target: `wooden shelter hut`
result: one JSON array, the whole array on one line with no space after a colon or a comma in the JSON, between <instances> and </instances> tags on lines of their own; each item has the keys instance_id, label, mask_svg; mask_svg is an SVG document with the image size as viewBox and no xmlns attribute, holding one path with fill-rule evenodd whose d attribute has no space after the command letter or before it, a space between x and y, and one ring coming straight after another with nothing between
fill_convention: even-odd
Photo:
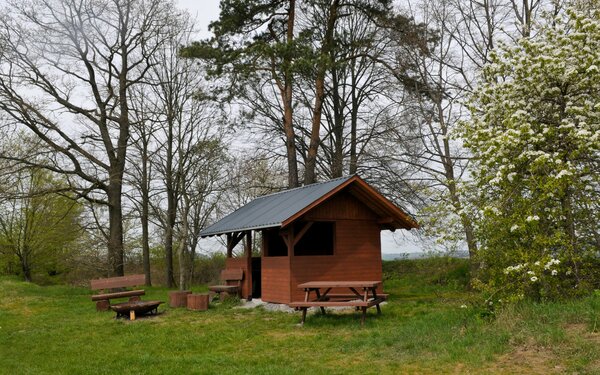
<instances>
[{"instance_id":1,"label":"wooden shelter hut","mask_svg":"<svg viewBox=\"0 0 600 375\"><path fill-rule=\"evenodd\" d=\"M244 269L244 278L242 282L242 298L259 297L268 302L285 303L303 300L303 291L296 288L298 284L309 281L337 281L382 280L382 269L380 231L419 228L416 221L359 177L354 175L259 197L200 232L200 237L227 235L227 250L226 269ZM262 240L261 257L252 257L252 231L260 231ZM244 257L233 258L233 248L244 239Z\"/></svg>"}]
</instances>

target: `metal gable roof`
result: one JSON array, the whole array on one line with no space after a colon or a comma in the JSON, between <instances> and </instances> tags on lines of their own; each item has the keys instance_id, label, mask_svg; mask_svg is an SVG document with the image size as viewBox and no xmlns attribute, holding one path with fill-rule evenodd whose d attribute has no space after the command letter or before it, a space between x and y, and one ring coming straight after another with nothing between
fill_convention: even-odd
<instances>
[{"instance_id":1,"label":"metal gable roof","mask_svg":"<svg viewBox=\"0 0 600 375\"><path fill-rule=\"evenodd\" d=\"M227 233L251 230L273 227L280 227L285 220L288 219L333 190L344 184L355 176L348 176L320 183L317 183L264 196L257 198L210 226L200 232L200 237L205 237Z\"/></svg>"}]
</instances>

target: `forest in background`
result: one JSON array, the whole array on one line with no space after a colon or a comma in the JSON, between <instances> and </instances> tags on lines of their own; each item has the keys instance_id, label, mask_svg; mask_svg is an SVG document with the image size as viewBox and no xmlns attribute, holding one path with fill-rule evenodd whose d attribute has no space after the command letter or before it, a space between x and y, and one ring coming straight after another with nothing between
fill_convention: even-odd
<instances>
[{"instance_id":1,"label":"forest in background","mask_svg":"<svg viewBox=\"0 0 600 375\"><path fill-rule=\"evenodd\" d=\"M209 26L214 38L196 41L194 20L169 0L47 0L43 1L7 1L0 19L0 268L3 273L20 275L26 280L74 281L138 270L145 272L148 283L182 287L214 277L223 256L200 252L199 230L259 195L357 173L418 220L422 228L418 234L422 249L442 253L469 250L472 284L490 299L548 298L598 289L599 219L600 93L600 18L596 1L490 0L479 2L459 0L394 2L387 0L221 0L221 16Z\"/></svg>"}]
</instances>

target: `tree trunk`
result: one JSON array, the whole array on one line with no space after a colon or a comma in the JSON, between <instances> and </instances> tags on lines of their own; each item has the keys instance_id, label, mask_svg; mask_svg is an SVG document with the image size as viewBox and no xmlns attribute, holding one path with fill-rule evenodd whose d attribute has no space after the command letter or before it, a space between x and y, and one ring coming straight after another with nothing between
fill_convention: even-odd
<instances>
[{"instance_id":1,"label":"tree trunk","mask_svg":"<svg viewBox=\"0 0 600 375\"><path fill-rule=\"evenodd\" d=\"M567 250L571 259L570 260L573 267L573 272L578 281L580 280L579 269L579 254L576 254L577 248L577 236L575 228L575 223L572 204L572 194L570 188L566 187L564 195L561 199L561 207L564 218L564 230L568 239Z\"/></svg>"},{"instance_id":2,"label":"tree trunk","mask_svg":"<svg viewBox=\"0 0 600 375\"><path fill-rule=\"evenodd\" d=\"M188 249L187 249L189 229L189 214L190 204L189 199L186 191L184 191L183 212L181 212L181 217L182 223L181 228L181 235L179 239L178 255L179 267L179 289L184 290L188 285L187 268L188 270L188 259L187 255Z\"/></svg>"},{"instance_id":3,"label":"tree trunk","mask_svg":"<svg viewBox=\"0 0 600 375\"><path fill-rule=\"evenodd\" d=\"M313 111L310 141L306 159L305 176L304 180L305 186L316 182L316 165L318 149L320 141L320 132L322 109L325 96L325 79L328 65L326 61L320 61L318 64L317 73L315 81L315 101ZM327 24L325 34L321 48L321 59L329 58L330 49L332 48L335 24L338 16L337 14L340 0L334 0L330 6Z\"/></svg>"},{"instance_id":4,"label":"tree trunk","mask_svg":"<svg viewBox=\"0 0 600 375\"><path fill-rule=\"evenodd\" d=\"M23 273L24 280L27 282L31 282L32 280L31 271L31 267L29 263L27 253L26 255L27 250L25 248L23 251L25 254L19 257L20 258L21 270Z\"/></svg>"},{"instance_id":5,"label":"tree trunk","mask_svg":"<svg viewBox=\"0 0 600 375\"><path fill-rule=\"evenodd\" d=\"M111 276L124 276L124 258L123 235L122 212L121 196L122 190L122 186L121 179L113 177L109 184L107 195L108 195L109 209L109 227L108 254L109 264Z\"/></svg>"},{"instance_id":6,"label":"tree trunk","mask_svg":"<svg viewBox=\"0 0 600 375\"><path fill-rule=\"evenodd\" d=\"M167 122L168 129L167 140L167 150L165 172L165 177L167 201L167 210L165 224L166 224L164 241L165 245L165 273L167 287L171 288L175 285L173 267L173 242L175 222L177 217L176 184L174 180L173 161L173 149L174 137L173 132L174 122L172 110L173 109L169 108Z\"/></svg>"},{"instance_id":7,"label":"tree trunk","mask_svg":"<svg viewBox=\"0 0 600 375\"><path fill-rule=\"evenodd\" d=\"M339 85L337 72L337 68L333 67L331 71L333 84L332 93L333 108L334 120L332 132L333 140L333 150L331 170L331 177L334 178L342 177L343 173L343 141L344 119L344 108L341 102L339 90ZM334 58L334 53L331 53L332 63Z\"/></svg>"},{"instance_id":8,"label":"tree trunk","mask_svg":"<svg viewBox=\"0 0 600 375\"><path fill-rule=\"evenodd\" d=\"M174 198L169 194L168 198L167 211L167 216L165 232L165 253L166 281L168 289L174 287L173 257L173 246L174 228L176 216L175 209L175 205Z\"/></svg>"},{"instance_id":9,"label":"tree trunk","mask_svg":"<svg viewBox=\"0 0 600 375\"><path fill-rule=\"evenodd\" d=\"M296 145L295 134L293 126L292 88L293 83L292 74L290 70L291 63L290 59L286 54L285 61L286 70L284 74L284 90L282 96L284 111L283 125L285 134L287 160L288 162L288 188L294 188L299 186L298 167L296 152ZM295 0L290 0L288 14L286 42L289 44L293 43L294 36L295 10Z\"/></svg>"},{"instance_id":10,"label":"tree trunk","mask_svg":"<svg viewBox=\"0 0 600 375\"><path fill-rule=\"evenodd\" d=\"M442 133L442 145L438 147L442 153L440 156L444 167L445 177L448 182L447 186L450 198L456 213L460 218L468 248L470 260L471 275L474 276L477 271L477 266L475 259L478 251L472 224L470 219L466 214L462 212L462 204L457 189L454 170L455 166L451 151L448 134L449 130L443 116L443 107L441 97L436 98L436 105L440 122L440 126Z\"/></svg>"},{"instance_id":11,"label":"tree trunk","mask_svg":"<svg viewBox=\"0 0 600 375\"><path fill-rule=\"evenodd\" d=\"M360 107L360 103L356 94L357 79L354 72L354 66L352 69L352 85L351 90L352 96L351 111L350 150L350 159L349 174L352 175L357 173L358 164L357 143L358 112ZM351 63L354 64L354 59Z\"/></svg>"},{"instance_id":12,"label":"tree trunk","mask_svg":"<svg viewBox=\"0 0 600 375\"><path fill-rule=\"evenodd\" d=\"M148 146L147 139L143 138L142 162L141 191L142 196L141 209L142 240L142 245L143 265L146 283L147 287L152 285L151 279L150 260L149 237L149 186L148 179L149 181L148 162Z\"/></svg>"}]
</instances>

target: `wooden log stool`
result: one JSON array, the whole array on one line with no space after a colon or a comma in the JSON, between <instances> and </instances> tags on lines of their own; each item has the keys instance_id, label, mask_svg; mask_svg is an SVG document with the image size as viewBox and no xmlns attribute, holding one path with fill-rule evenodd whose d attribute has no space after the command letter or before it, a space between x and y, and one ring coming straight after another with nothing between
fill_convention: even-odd
<instances>
[{"instance_id":1,"label":"wooden log stool","mask_svg":"<svg viewBox=\"0 0 600 375\"><path fill-rule=\"evenodd\" d=\"M200 294L187 294L187 307L189 310L200 311L204 311L208 310L209 304L209 293L202 293Z\"/></svg>"},{"instance_id":2,"label":"wooden log stool","mask_svg":"<svg viewBox=\"0 0 600 375\"><path fill-rule=\"evenodd\" d=\"M185 290L183 291L171 291L168 293L169 299L169 303L170 307L186 307L187 305L187 295L192 294L191 290Z\"/></svg>"}]
</instances>

